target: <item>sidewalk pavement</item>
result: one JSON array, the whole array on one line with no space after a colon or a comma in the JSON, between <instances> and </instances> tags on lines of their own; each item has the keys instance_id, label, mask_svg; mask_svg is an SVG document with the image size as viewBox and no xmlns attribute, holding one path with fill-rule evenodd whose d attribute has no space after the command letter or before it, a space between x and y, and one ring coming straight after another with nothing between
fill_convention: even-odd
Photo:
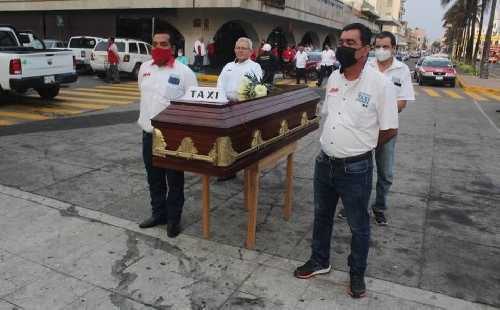
<instances>
[{"instance_id":1,"label":"sidewalk pavement","mask_svg":"<svg viewBox=\"0 0 500 310\"><path fill-rule=\"evenodd\" d=\"M484 92L490 93L494 95L500 96L500 79L497 78L481 79L479 77L468 75L457 75L457 81L460 86L466 91L479 92L479 93Z\"/></svg>"},{"instance_id":2,"label":"sidewalk pavement","mask_svg":"<svg viewBox=\"0 0 500 310\"><path fill-rule=\"evenodd\" d=\"M423 290L367 277L368 298L353 300L345 294L348 278L347 273L337 271L309 280L294 279L291 272L301 262L192 237L182 234L177 239L168 239L164 228L139 230L136 223L74 205L0 185L0 225L2 232L0 239L0 309L82 310L87 309L271 309L420 309L487 310L495 308Z\"/></svg>"}]
</instances>

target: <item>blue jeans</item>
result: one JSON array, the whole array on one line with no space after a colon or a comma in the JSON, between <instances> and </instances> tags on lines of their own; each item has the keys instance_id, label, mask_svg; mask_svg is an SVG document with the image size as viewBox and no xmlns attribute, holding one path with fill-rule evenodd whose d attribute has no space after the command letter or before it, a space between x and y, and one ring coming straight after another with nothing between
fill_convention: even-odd
<instances>
[{"instance_id":1,"label":"blue jeans","mask_svg":"<svg viewBox=\"0 0 500 310\"><path fill-rule=\"evenodd\" d=\"M393 182L393 176L394 156L395 150L396 138L395 136L375 151L377 173L376 194L376 198L375 202L372 207L375 211L387 211L387 198L389 190Z\"/></svg>"},{"instance_id":2,"label":"blue jeans","mask_svg":"<svg viewBox=\"0 0 500 310\"><path fill-rule=\"evenodd\" d=\"M147 175L147 179L149 186L152 210L152 217L166 221L169 223L180 223L184 200L184 172L168 169L159 168L152 165L152 134L143 131L143 158Z\"/></svg>"},{"instance_id":3,"label":"blue jeans","mask_svg":"<svg viewBox=\"0 0 500 310\"><path fill-rule=\"evenodd\" d=\"M364 275L366 269L370 235L370 220L368 210L369 201L372 187L373 165L372 157L352 163L344 163L333 160L322 152L316 157L314 175L314 222L311 260L323 267L330 266L330 257L331 239L336 208L339 198L342 200L350 229L352 234L351 245L351 253L348 258L351 273Z\"/></svg>"}]
</instances>

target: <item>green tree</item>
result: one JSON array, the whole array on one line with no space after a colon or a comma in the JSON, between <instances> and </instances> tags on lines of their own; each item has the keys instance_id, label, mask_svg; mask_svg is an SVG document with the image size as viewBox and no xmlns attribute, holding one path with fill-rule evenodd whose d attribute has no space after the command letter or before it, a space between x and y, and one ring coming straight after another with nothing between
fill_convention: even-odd
<instances>
[{"instance_id":1,"label":"green tree","mask_svg":"<svg viewBox=\"0 0 500 310\"><path fill-rule=\"evenodd\" d=\"M490 52L491 42L491 38L496 9L497 0L492 0L490 8L490 17L484 43L481 61L480 64L480 78L487 79L489 76L489 69L488 60Z\"/></svg>"}]
</instances>

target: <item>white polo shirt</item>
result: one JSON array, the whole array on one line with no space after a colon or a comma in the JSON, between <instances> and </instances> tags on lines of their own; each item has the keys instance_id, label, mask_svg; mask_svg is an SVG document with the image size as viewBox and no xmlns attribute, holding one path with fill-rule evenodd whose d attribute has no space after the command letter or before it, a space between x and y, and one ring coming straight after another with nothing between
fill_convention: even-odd
<instances>
[{"instance_id":1,"label":"white polo shirt","mask_svg":"<svg viewBox=\"0 0 500 310\"><path fill-rule=\"evenodd\" d=\"M334 71L327 83L325 100L322 109L322 114L326 114L326 119L323 126L320 141L322 149L327 155L342 158L357 156L372 150L378 145L379 130L398 129L398 109L394 89L389 80L371 66L366 65L358 79L349 82L339 70Z\"/></svg>"},{"instance_id":2,"label":"white polo shirt","mask_svg":"<svg viewBox=\"0 0 500 310\"><path fill-rule=\"evenodd\" d=\"M415 95L410 71L407 65L393 57L393 61L390 67L383 72L382 73L391 81L395 88L397 100L415 101ZM378 71L380 71L376 58L369 63L373 67Z\"/></svg>"},{"instance_id":3,"label":"white polo shirt","mask_svg":"<svg viewBox=\"0 0 500 310\"><path fill-rule=\"evenodd\" d=\"M297 53L295 55L296 64L296 68L297 68L301 69L306 67L306 63L308 59L308 55L304 50L303 52L297 51Z\"/></svg>"},{"instance_id":4,"label":"white polo shirt","mask_svg":"<svg viewBox=\"0 0 500 310\"><path fill-rule=\"evenodd\" d=\"M242 82L243 77L247 74L252 74L256 75L260 80L263 75L261 67L259 64L249 59L241 63L231 62L225 65L220 74L218 78L217 84L217 88L222 89L228 97L235 97Z\"/></svg>"},{"instance_id":5,"label":"white polo shirt","mask_svg":"<svg viewBox=\"0 0 500 310\"><path fill-rule=\"evenodd\" d=\"M321 58L321 66L333 66L335 59L335 54L332 49L328 49L330 50L326 50L322 51Z\"/></svg>"},{"instance_id":6,"label":"white polo shirt","mask_svg":"<svg viewBox=\"0 0 500 310\"><path fill-rule=\"evenodd\" d=\"M146 132L152 132L153 128L151 124L151 119L170 105L170 101L182 97L189 87L198 85L196 77L189 67L175 60L173 67L160 67L152 64L153 59L141 65L138 77L138 84L141 96L140 105L140 112L138 122L139 126Z\"/></svg>"}]
</instances>

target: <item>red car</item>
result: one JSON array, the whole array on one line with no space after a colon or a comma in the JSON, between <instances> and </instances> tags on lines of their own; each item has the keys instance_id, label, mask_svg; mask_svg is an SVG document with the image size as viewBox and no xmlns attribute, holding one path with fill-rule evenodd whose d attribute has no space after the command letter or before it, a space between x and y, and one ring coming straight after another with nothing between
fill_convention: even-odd
<instances>
[{"instance_id":1,"label":"red car","mask_svg":"<svg viewBox=\"0 0 500 310\"><path fill-rule=\"evenodd\" d=\"M429 84L427 83L449 85L452 87L455 87L456 75L456 71L453 65L450 60L446 58L426 57L418 69L417 74L417 80L420 85Z\"/></svg>"}]
</instances>

